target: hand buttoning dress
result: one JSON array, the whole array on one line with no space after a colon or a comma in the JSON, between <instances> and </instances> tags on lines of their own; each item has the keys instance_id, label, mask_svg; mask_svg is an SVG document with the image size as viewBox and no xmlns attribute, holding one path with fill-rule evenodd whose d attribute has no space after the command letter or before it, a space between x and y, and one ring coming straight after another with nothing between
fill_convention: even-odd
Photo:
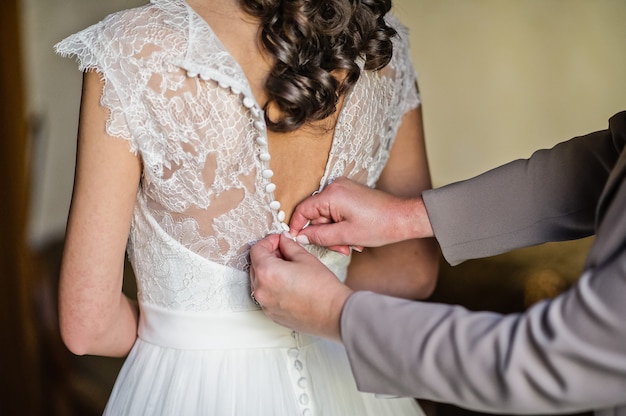
<instances>
[{"instance_id":1,"label":"hand buttoning dress","mask_svg":"<svg viewBox=\"0 0 626 416\"><path fill-rule=\"evenodd\" d=\"M412 398L384 398L358 392L342 345L294 332L271 322L250 299L248 247L268 234L283 232L285 215L275 199L264 116L239 65L220 42L209 25L182 0L154 0L148 5L116 13L55 45L63 56L76 55L81 70L98 70L105 82L101 103L110 111L107 134L129 141L132 152L141 157L142 171L127 250L137 279L140 314L138 338L117 379L104 414L111 415L252 415L371 416L422 414ZM406 29L391 15L387 19L398 31L391 63L379 72L366 71L346 98L334 134L333 143L320 189L338 176L346 176L373 187L386 162L403 114L420 104L409 54ZM350 259L312 245L308 248L344 280Z\"/></svg>"}]
</instances>

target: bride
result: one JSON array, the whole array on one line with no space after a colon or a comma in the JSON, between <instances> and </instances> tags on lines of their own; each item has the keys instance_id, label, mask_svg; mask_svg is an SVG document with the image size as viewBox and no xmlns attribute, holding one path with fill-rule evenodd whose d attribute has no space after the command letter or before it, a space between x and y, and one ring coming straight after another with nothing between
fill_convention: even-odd
<instances>
[{"instance_id":1,"label":"bride","mask_svg":"<svg viewBox=\"0 0 626 416\"><path fill-rule=\"evenodd\" d=\"M397 195L413 196L430 187L416 79L409 56L407 31L390 12L390 0L152 0L148 5L119 12L55 45L58 54L76 56L84 74L74 190L68 221L60 284L60 326L66 346L76 354L127 356L104 413L114 415L421 415L420 408L412 398L385 398L358 392L342 345L279 327L266 318L249 294L249 247L267 234L283 232L297 203L342 175ZM437 251L431 242L421 240L363 250L344 256L317 246L306 247L354 289L367 289L405 298L423 298L432 291L437 271ZM121 292L123 264L127 252L138 283L138 304Z\"/></svg>"}]
</instances>

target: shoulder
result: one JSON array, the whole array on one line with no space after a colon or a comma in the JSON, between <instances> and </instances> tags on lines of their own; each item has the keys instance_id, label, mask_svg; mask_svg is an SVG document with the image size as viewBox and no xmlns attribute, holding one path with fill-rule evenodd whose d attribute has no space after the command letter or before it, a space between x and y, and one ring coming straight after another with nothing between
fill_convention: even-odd
<instances>
[{"instance_id":1,"label":"shoulder","mask_svg":"<svg viewBox=\"0 0 626 416\"><path fill-rule=\"evenodd\" d=\"M609 129L613 138L614 144L620 153L626 153L626 111L622 111L612 116L609 120Z\"/></svg>"},{"instance_id":2,"label":"shoulder","mask_svg":"<svg viewBox=\"0 0 626 416\"><path fill-rule=\"evenodd\" d=\"M100 32L105 40L118 44L131 46L136 44L159 43L171 39L172 35L184 35L188 17L186 11L179 2L167 2L169 6L161 3L151 4L121 11L108 16L95 26L93 30Z\"/></svg>"},{"instance_id":3,"label":"shoulder","mask_svg":"<svg viewBox=\"0 0 626 416\"><path fill-rule=\"evenodd\" d=\"M415 87L417 80L417 75L414 68L410 49L409 32L409 28L405 25L392 13L388 13L385 17L385 20L398 34L392 38L393 46L393 55L388 65L379 72L381 76L392 80L396 86L399 97L399 102L406 104L407 108L414 108L419 102L419 97Z\"/></svg>"},{"instance_id":4,"label":"shoulder","mask_svg":"<svg viewBox=\"0 0 626 416\"><path fill-rule=\"evenodd\" d=\"M392 68L403 67L412 65L411 61L410 50L409 28L404 24L390 11L385 17L385 22L396 31L396 35L392 37L393 49L393 53L390 65Z\"/></svg>"},{"instance_id":5,"label":"shoulder","mask_svg":"<svg viewBox=\"0 0 626 416\"><path fill-rule=\"evenodd\" d=\"M385 16L385 20L388 25L395 29L398 33L398 37L403 41L408 42L409 28L398 19L396 15L391 12Z\"/></svg>"},{"instance_id":6,"label":"shoulder","mask_svg":"<svg viewBox=\"0 0 626 416\"><path fill-rule=\"evenodd\" d=\"M410 34L410 29L397 18L397 16L390 12L385 17L386 23L396 31L397 35L393 37L394 57L400 55L405 58L407 57L409 52Z\"/></svg>"},{"instance_id":7,"label":"shoulder","mask_svg":"<svg viewBox=\"0 0 626 416\"><path fill-rule=\"evenodd\" d=\"M99 22L79 32L72 35L55 45L56 52L63 56L75 55L78 59L82 70L89 68L105 69L129 60L144 60L150 55L157 51L161 55L171 53L178 53L185 49L188 18L184 2L169 2L161 1L130 9L123 10L109 15Z\"/></svg>"}]
</instances>

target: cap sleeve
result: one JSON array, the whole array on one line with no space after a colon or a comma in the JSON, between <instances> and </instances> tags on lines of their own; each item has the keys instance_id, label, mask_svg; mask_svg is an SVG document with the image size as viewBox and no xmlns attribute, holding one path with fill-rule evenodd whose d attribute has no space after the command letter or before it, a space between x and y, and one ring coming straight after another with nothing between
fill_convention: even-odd
<instances>
[{"instance_id":1,"label":"cap sleeve","mask_svg":"<svg viewBox=\"0 0 626 416\"><path fill-rule=\"evenodd\" d=\"M104 20L66 38L54 46L55 52L64 57L75 57L78 63L78 67L82 71L96 70L104 82L103 90L100 102L109 112L109 117L106 123L106 133L111 136L126 140L130 143L132 152L137 154L137 146L129 125L128 116L129 91L125 92L123 88L119 88L123 55L122 54L123 48L118 48L122 41L114 36L115 19L111 16Z\"/></svg>"},{"instance_id":2,"label":"cap sleeve","mask_svg":"<svg viewBox=\"0 0 626 416\"><path fill-rule=\"evenodd\" d=\"M396 78L400 84L399 89L399 95L400 99L399 106L402 115L403 114L418 107L421 103L421 98L419 92L417 81L417 75L411 57L409 43L409 30L394 14L390 13L385 17L389 24L397 31L398 35L394 40L394 51L391 63L390 63L397 73Z\"/></svg>"}]
</instances>

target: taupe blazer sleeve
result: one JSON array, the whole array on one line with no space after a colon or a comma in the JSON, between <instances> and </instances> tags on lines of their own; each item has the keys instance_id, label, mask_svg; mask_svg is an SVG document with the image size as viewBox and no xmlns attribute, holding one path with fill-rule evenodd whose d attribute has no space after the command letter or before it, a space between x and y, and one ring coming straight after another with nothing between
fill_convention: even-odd
<instances>
[{"instance_id":1,"label":"taupe blazer sleeve","mask_svg":"<svg viewBox=\"0 0 626 416\"><path fill-rule=\"evenodd\" d=\"M611 118L609 130L574 139L551 150L534 154L529 161L519 161L432 195L426 202L430 213L437 207L449 204L449 218L439 217L434 226L436 238L445 235L444 243L453 262L499 252L507 249L561 238L574 238L595 232L596 237L583 273L575 287L553 300L539 303L523 314L503 315L486 312L472 312L457 306L401 300L368 292L356 292L346 301L341 320L341 332L359 388L364 391L418 397L488 412L511 413L560 413L602 409L605 415L626 415L626 150L626 112ZM528 215L509 201L500 202L498 195L514 198L534 215ZM457 215L464 207L462 197L470 204L467 215ZM494 208L490 204L505 205L508 209Z\"/></svg>"},{"instance_id":2,"label":"taupe blazer sleeve","mask_svg":"<svg viewBox=\"0 0 626 416\"><path fill-rule=\"evenodd\" d=\"M551 241L561 241L585 237L594 234L595 211L602 191L619 155L610 130L605 130L561 143L551 149L537 151L528 159L517 160L489 171L472 179L425 192L423 196L428 213L444 256L450 264L455 265L465 260L499 254L513 249Z\"/></svg>"}]
</instances>

